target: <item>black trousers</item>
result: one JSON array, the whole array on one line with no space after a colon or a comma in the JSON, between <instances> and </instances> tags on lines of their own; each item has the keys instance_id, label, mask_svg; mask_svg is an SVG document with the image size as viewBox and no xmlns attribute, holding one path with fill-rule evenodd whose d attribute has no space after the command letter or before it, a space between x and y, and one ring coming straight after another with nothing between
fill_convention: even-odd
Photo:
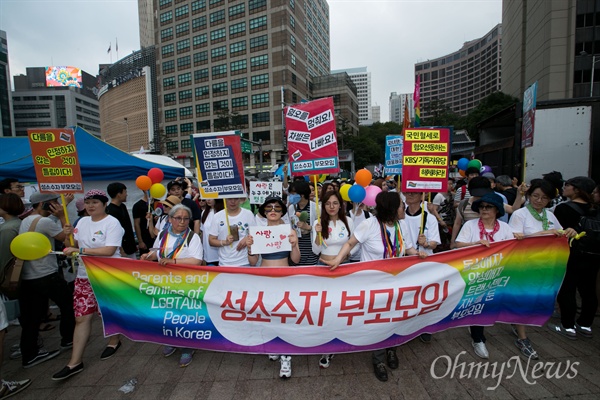
<instances>
[{"instance_id":1,"label":"black trousers","mask_svg":"<svg viewBox=\"0 0 600 400\"><path fill-rule=\"evenodd\" d=\"M48 299L52 300L59 307L61 314L60 322L61 344L65 345L72 342L75 325L75 320L73 306L73 293L64 279L56 273L41 278L30 280L21 280L19 302L21 315L19 319L22 328L20 345L23 365L32 360L38 353L38 341L39 327L47 313Z\"/></svg>"},{"instance_id":2,"label":"black trousers","mask_svg":"<svg viewBox=\"0 0 600 400\"><path fill-rule=\"evenodd\" d=\"M481 342L485 343L486 339L484 335L484 327L482 326L470 326L470 331L473 342L477 343Z\"/></svg>"},{"instance_id":3,"label":"black trousers","mask_svg":"<svg viewBox=\"0 0 600 400\"><path fill-rule=\"evenodd\" d=\"M599 268L597 259L595 262L586 257L582 257L571 254L568 260L565 276L557 297L561 315L561 322L564 328L574 328L577 309L576 298L576 293L578 290L581 297L581 312L577 322L580 326L589 327L592 325L598 304L596 293L596 279Z\"/></svg>"}]
</instances>

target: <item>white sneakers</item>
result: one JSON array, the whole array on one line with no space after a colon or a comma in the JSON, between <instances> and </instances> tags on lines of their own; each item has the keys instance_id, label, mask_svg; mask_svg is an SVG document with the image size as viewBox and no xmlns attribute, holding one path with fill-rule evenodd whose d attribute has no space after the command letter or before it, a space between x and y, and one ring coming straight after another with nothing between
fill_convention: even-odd
<instances>
[{"instance_id":1,"label":"white sneakers","mask_svg":"<svg viewBox=\"0 0 600 400\"><path fill-rule=\"evenodd\" d=\"M486 359L490 358L489 357L489 353L484 342L480 342L476 343L477 342L472 342L472 345L474 349L475 354L481 358Z\"/></svg>"},{"instance_id":2,"label":"white sneakers","mask_svg":"<svg viewBox=\"0 0 600 400\"><path fill-rule=\"evenodd\" d=\"M280 363L281 365L279 374L280 378L290 378L291 376L292 369L291 368L291 356L287 356L284 355L280 356Z\"/></svg>"}]
</instances>

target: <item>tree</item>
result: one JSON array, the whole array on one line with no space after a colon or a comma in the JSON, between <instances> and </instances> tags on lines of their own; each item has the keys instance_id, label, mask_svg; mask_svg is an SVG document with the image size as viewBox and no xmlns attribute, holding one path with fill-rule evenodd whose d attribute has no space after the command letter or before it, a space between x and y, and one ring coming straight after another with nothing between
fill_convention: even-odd
<instances>
[{"instance_id":1,"label":"tree","mask_svg":"<svg viewBox=\"0 0 600 400\"><path fill-rule=\"evenodd\" d=\"M241 130L242 128L246 127L247 123L244 119L238 112L234 112L230 113L228 108L218 110L216 114L217 118L215 119L213 127L215 131Z\"/></svg>"},{"instance_id":2,"label":"tree","mask_svg":"<svg viewBox=\"0 0 600 400\"><path fill-rule=\"evenodd\" d=\"M160 129L154 136L153 140L149 142L150 152L156 154L160 154L162 155L167 154L167 143L173 141L165 134L163 129Z\"/></svg>"},{"instance_id":3,"label":"tree","mask_svg":"<svg viewBox=\"0 0 600 400\"><path fill-rule=\"evenodd\" d=\"M461 123L456 127L459 129L466 129L470 137L474 140L478 140L477 124L508 107L519 102L519 99L503 93L504 92L494 92L482 100L477 107L472 110L469 114L461 119Z\"/></svg>"},{"instance_id":4,"label":"tree","mask_svg":"<svg viewBox=\"0 0 600 400\"><path fill-rule=\"evenodd\" d=\"M424 105L424 111L429 117L421 121L421 126L454 126L458 124L461 117L455 113L446 105L445 101L436 98Z\"/></svg>"}]
</instances>

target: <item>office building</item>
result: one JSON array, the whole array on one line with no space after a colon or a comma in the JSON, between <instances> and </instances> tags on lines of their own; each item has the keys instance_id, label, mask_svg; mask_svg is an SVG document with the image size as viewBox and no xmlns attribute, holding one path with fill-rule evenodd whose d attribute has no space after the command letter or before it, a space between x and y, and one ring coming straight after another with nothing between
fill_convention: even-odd
<instances>
[{"instance_id":1,"label":"office building","mask_svg":"<svg viewBox=\"0 0 600 400\"><path fill-rule=\"evenodd\" d=\"M414 119L414 108L413 93L409 93L399 94L396 92L391 92L389 99L389 121L397 123L402 125L404 120L404 111L405 103L408 102L408 106L409 116L412 122Z\"/></svg>"},{"instance_id":2,"label":"office building","mask_svg":"<svg viewBox=\"0 0 600 400\"><path fill-rule=\"evenodd\" d=\"M140 9L147 10L140 14L140 36L143 46L157 45L157 64L159 128L168 138L169 153L175 156L191 157L191 150L187 146L190 134L234 129L241 130L244 137L257 142L261 139L263 152L270 155L270 165L282 159L286 150L283 146L282 106L310 98L310 77L328 74L330 70L329 10L326 0L259 0L237 1L211 0L139 0ZM249 161L252 166L255 160L252 156Z\"/></svg>"},{"instance_id":3,"label":"office building","mask_svg":"<svg viewBox=\"0 0 600 400\"><path fill-rule=\"evenodd\" d=\"M0 136L15 136L14 131L15 133L10 80L10 72L8 58L8 51L7 36L5 31L0 30Z\"/></svg>"},{"instance_id":4,"label":"office building","mask_svg":"<svg viewBox=\"0 0 600 400\"><path fill-rule=\"evenodd\" d=\"M473 109L488 95L502 89L501 78L502 24L498 24L481 38L466 42L459 50L447 55L431 60L415 64L415 75L420 75L420 104L421 120L429 117L433 108L444 106L457 114L463 116Z\"/></svg>"},{"instance_id":5,"label":"office building","mask_svg":"<svg viewBox=\"0 0 600 400\"><path fill-rule=\"evenodd\" d=\"M379 123L381 120L381 110L379 105L376 105L371 107L372 121L374 123Z\"/></svg>"},{"instance_id":6,"label":"office building","mask_svg":"<svg viewBox=\"0 0 600 400\"><path fill-rule=\"evenodd\" d=\"M99 106L94 91L96 83L96 78L76 67L62 66L52 66L50 67L28 67L25 75L14 76L14 91L12 95L16 136L27 136L27 128L57 128L78 126L95 135L100 136Z\"/></svg>"},{"instance_id":7,"label":"office building","mask_svg":"<svg viewBox=\"0 0 600 400\"><path fill-rule=\"evenodd\" d=\"M368 125L372 124L371 91L371 73L367 71L367 67L360 67L356 68L342 69L331 71L332 74L344 72L348 74L356 86L358 95L359 109L359 120L361 125Z\"/></svg>"}]
</instances>

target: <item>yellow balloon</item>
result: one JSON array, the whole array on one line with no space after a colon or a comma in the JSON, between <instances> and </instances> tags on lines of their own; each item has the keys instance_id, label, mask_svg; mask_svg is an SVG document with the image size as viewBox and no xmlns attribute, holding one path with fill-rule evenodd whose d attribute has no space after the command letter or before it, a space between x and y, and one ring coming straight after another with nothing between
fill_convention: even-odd
<instances>
[{"instance_id":1,"label":"yellow balloon","mask_svg":"<svg viewBox=\"0 0 600 400\"><path fill-rule=\"evenodd\" d=\"M341 196L344 201L351 201L348 194L349 189L353 186L349 184L343 184L340 188L339 192Z\"/></svg>"},{"instance_id":2,"label":"yellow balloon","mask_svg":"<svg viewBox=\"0 0 600 400\"><path fill-rule=\"evenodd\" d=\"M152 185L150 189L150 193L152 197L158 199L162 198L165 194L166 190L165 186L160 183L156 183Z\"/></svg>"},{"instance_id":3,"label":"yellow balloon","mask_svg":"<svg viewBox=\"0 0 600 400\"><path fill-rule=\"evenodd\" d=\"M20 234L13 239L10 245L10 249L13 255L20 259L30 261L42 258L48 255L52 249L50 241L44 234L37 232L27 232Z\"/></svg>"}]
</instances>

